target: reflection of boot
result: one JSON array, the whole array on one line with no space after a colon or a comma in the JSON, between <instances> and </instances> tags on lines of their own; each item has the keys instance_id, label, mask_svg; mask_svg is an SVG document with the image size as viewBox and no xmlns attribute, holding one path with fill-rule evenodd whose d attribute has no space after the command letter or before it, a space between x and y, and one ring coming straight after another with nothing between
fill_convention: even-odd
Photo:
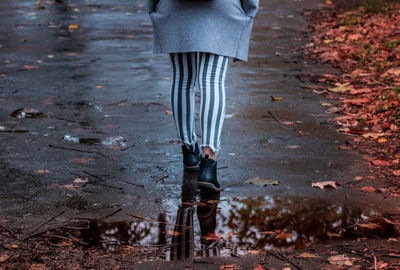
<instances>
[{"instance_id":1,"label":"reflection of boot","mask_svg":"<svg viewBox=\"0 0 400 270\"><path fill-rule=\"evenodd\" d=\"M170 260L181 260L185 259L192 258L194 254L194 241L193 220L193 216L194 206L187 203L195 200L196 189L197 183L197 178L195 175L185 172L182 183L182 203L179 207L177 213L176 221L172 238L170 254Z\"/></svg>"},{"instance_id":2,"label":"reflection of boot","mask_svg":"<svg viewBox=\"0 0 400 270\"><path fill-rule=\"evenodd\" d=\"M215 233L216 225L216 215L219 198L220 193L213 193L209 194L203 193L201 195L201 202L205 204L205 206L200 204L197 208L197 214L200 225L201 235L201 253L203 257L211 257L219 255L219 250L218 245L219 243L218 238Z\"/></svg>"}]
</instances>

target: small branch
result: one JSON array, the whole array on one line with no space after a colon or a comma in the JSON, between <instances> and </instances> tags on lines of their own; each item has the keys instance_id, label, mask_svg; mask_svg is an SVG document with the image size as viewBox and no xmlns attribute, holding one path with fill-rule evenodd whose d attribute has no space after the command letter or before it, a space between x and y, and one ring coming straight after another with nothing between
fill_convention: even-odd
<instances>
[{"instance_id":1,"label":"small branch","mask_svg":"<svg viewBox=\"0 0 400 270\"><path fill-rule=\"evenodd\" d=\"M107 105L117 105L124 102L128 101L128 99L125 99L118 102L110 103Z\"/></svg>"},{"instance_id":2,"label":"small branch","mask_svg":"<svg viewBox=\"0 0 400 270\"><path fill-rule=\"evenodd\" d=\"M60 216L66 211L64 210L62 211L58 214L55 216L54 216L44 223L31 232L31 234L30 234L23 239L23 241L24 241L31 237L36 232L41 228L55 219Z\"/></svg>"},{"instance_id":3,"label":"small branch","mask_svg":"<svg viewBox=\"0 0 400 270\"><path fill-rule=\"evenodd\" d=\"M6 231L14 238L15 238L15 234L12 230L12 229L9 228L1 223L0 224L0 228L4 229Z\"/></svg>"},{"instance_id":4,"label":"small branch","mask_svg":"<svg viewBox=\"0 0 400 270\"><path fill-rule=\"evenodd\" d=\"M286 129L289 129L295 132L297 132L297 130L291 127L287 127L289 126L283 124L279 118L278 118L270 111L268 111L268 115L269 113L273 119L282 127Z\"/></svg>"},{"instance_id":5,"label":"small branch","mask_svg":"<svg viewBox=\"0 0 400 270\"><path fill-rule=\"evenodd\" d=\"M104 219L109 218L110 217L123 210L121 209L123 208L120 208L111 213L101 218Z\"/></svg>"},{"instance_id":6,"label":"small branch","mask_svg":"<svg viewBox=\"0 0 400 270\"><path fill-rule=\"evenodd\" d=\"M301 270L302 268L297 265L287 258L287 257L280 253L279 252L275 252L267 251L267 254L269 254L273 256L282 261L286 261L288 263L292 265L297 269Z\"/></svg>"},{"instance_id":7,"label":"small branch","mask_svg":"<svg viewBox=\"0 0 400 270\"><path fill-rule=\"evenodd\" d=\"M140 187L145 188L145 186L140 184L131 183L131 182L120 179L122 180L119 180L123 182L131 185Z\"/></svg>"}]
</instances>

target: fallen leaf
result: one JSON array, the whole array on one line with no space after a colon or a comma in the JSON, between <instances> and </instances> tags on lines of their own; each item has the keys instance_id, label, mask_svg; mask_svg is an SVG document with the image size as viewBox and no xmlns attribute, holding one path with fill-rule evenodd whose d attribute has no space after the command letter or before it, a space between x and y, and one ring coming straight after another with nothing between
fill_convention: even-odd
<instances>
[{"instance_id":1,"label":"fallen leaf","mask_svg":"<svg viewBox=\"0 0 400 270\"><path fill-rule=\"evenodd\" d=\"M363 187L359 189L361 189L361 190L369 192L374 192L377 190L373 187Z\"/></svg>"},{"instance_id":2,"label":"fallen leaf","mask_svg":"<svg viewBox=\"0 0 400 270\"><path fill-rule=\"evenodd\" d=\"M240 269L234 264L230 265L224 265L220 266L219 270L220 269L225 270L235 270Z\"/></svg>"},{"instance_id":3,"label":"fallen leaf","mask_svg":"<svg viewBox=\"0 0 400 270\"><path fill-rule=\"evenodd\" d=\"M261 187L269 185L278 185L279 183L280 182L275 180L269 179L263 179L257 176L246 180L244 183L248 184L252 184Z\"/></svg>"},{"instance_id":4,"label":"fallen leaf","mask_svg":"<svg viewBox=\"0 0 400 270\"><path fill-rule=\"evenodd\" d=\"M274 238L279 239L286 239L291 237L294 235L291 233L286 233L282 232L280 233Z\"/></svg>"},{"instance_id":5,"label":"fallen leaf","mask_svg":"<svg viewBox=\"0 0 400 270\"><path fill-rule=\"evenodd\" d=\"M393 173L394 176L400 176L400 170L394 170Z\"/></svg>"},{"instance_id":6,"label":"fallen leaf","mask_svg":"<svg viewBox=\"0 0 400 270\"><path fill-rule=\"evenodd\" d=\"M400 75L400 67L396 68L393 68L386 71L385 75L392 74L398 76Z\"/></svg>"},{"instance_id":7,"label":"fallen leaf","mask_svg":"<svg viewBox=\"0 0 400 270\"><path fill-rule=\"evenodd\" d=\"M368 98L360 98L358 99L345 99L343 102L348 104L359 105L367 103L369 103L370 99Z\"/></svg>"},{"instance_id":8,"label":"fallen leaf","mask_svg":"<svg viewBox=\"0 0 400 270\"><path fill-rule=\"evenodd\" d=\"M80 183L86 183L90 180L87 178L83 178L85 179L79 178L75 178L77 179L74 179L73 183L79 184Z\"/></svg>"},{"instance_id":9,"label":"fallen leaf","mask_svg":"<svg viewBox=\"0 0 400 270\"><path fill-rule=\"evenodd\" d=\"M325 102L321 102L320 104L321 106L330 107L334 105L331 103Z\"/></svg>"},{"instance_id":10,"label":"fallen leaf","mask_svg":"<svg viewBox=\"0 0 400 270\"><path fill-rule=\"evenodd\" d=\"M362 135L362 137L369 138L378 139L380 137L387 135L386 133L366 133Z\"/></svg>"},{"instance_id":11,"label":"fallen leaf","mask_svg":"<svg viewBox=\"0 0 400 270\"><path fill-rule=\"evenodd\" d=\"M378 143L386 143L387 141L387 139L385 138L380 138L379 140L378 138Z\"/></svg>"},{"instance_id":12,"label":"fallen leaf","mask_svg":"<svg viewBox=\"0 0 400 270\"><path fill-rule=\"evenodd\" d=\"M72 161L71 162L82 164L89 163L87 162L95 161L95 159L93 158L74 158L70 160Z\"/></svg>"},{"instance_id":13,"label":"fallen leaf","mask_svg":"<svg viewBox=\"0 0 400 270\"><path fill-rule=\"evenodd\" d=\"M36 170L35 173L40 174L44 174L49 173L51 172L47 169L42 170L44 169L38 169L40 170Z\"/></svg>"},{"instance_id":14,"label":"fallen leaf","mask_svg":"<svg viewBox=\"0 0 400 270\"><path fill-rule=\"evenodd\" d=\"M312 183L312 187L320 188L321 189L330 188L337 189L341 184L339 182L335 181L324 181L320 182Z\"/></svg>"},{"instance_id":15,"label":"fallen leaf","mask_svg":"<svg viewBox=\"0 0 400 270\"><path fill-rule=\"evenodd\" d=\"M0 254L0 263L3 262L5 262L10 256L6 254L2 254L1 256Z\"/></svg>"},{"instance_id":16,"label":"fallen leaf","mask_svg":"<svg viewBox=\"0 0 400 270\"><path fill-rule=\"evenodd\" d=\"M292 125L295 123L291 121L285 121L283 122L282 123L282 124L287 125Z\"/></svg>"},{"instance_id":17,"label":"fallen leaf","mask_svg":"<svg viewBox=\"0 0 400 270\"><path fill-rule=\"evenodd\" d=\"M341 238L344 236L342 235L337 233L333 233L329 232L326 234L330 237L335 238Z\"/></svg>"},{"instance_id":18,"label":"fallen leaf","mask_svg":"<svg viewBox=\"0 0 400 270\"><path fill-rule=\"evenodd\" d=\"M168 115L172 115L173 114L172 111L168 110L164 111L164 113Z\"/></svg>"},{"instance_id":19,"label":"fallen leaf","mask_svg":"<svg viewBox=\"0 0 400 270\"><path fill-rule=\"evenodd\" d=\"M392 164L388 161L387 161L376 159L377 160L372 160L371 163L375 166L389 166Z\"/></svg>"},{"instance_id":20,"label":"fallen leaf","mask_svg":"<svg viewBox=\"0 0 400 270\"><path fill-rule=\"evenodd\" d=\"M172 231L168 230L167 232L166 230L166 235L173 236L178 236L182 234L182 233L176 231Z\"/></svg>"},{"instance_id":21,"label":"fallen leaf","mask_svg":"<svg viewBox=\"0 0 400 270\"><path fill-rule=\"evenodd\" d=\"M340 112L341 110L340 108L335 106L336 107L332 107L325 111L325 113L330 114L332 114Z\"/></svg>"},{"instance_id":22,"label":"fallen leaf","mask_svg":"<svg viewBox=\"0 0 400 270\"><path fill-rule=\"evenodd\" d=\"M363 224L358 224L357 227L360 228L365 229L372 230L376 229L381 228L381 225L374 223L367 223Z\"/></svg>"},{"instance_id":23,"label":"fallen leaf","mask_svg":"<svg viewBox=\"0 0 400 270\"><path fill-rule=\"evenodd\" d=\"M78 24L70 24L68 27L69 30L74 30L78 29Z\"/></svg>"},{"instance_id":24,"label":"fallen leaf","mask_svg":"<svg viewBox=\"0 0 400 270\"><path fill-rule=\"evenodd\" d=\"M293 149L298 149L302 147L299 145L287 145L286 148Z\"/></svg>"},{"instance_id":25,"label":"fallen leaf","mask_svg":"<svg viewBox=\"0 0 400 270\"><path fill-rule=\"evenodd\" d=\"M215 241L219 240L219 237L214 233L209 233L205 236L203 236L200 238L210 241Z\"/></svg>"},{"instance_id":26,"label":"fallen leaf","mask_svg":"<svg viewBox=\"0 0 400 270\"><path fill-rule=\"evenodd\" d=\"M336 255L329 258L328 259L328 260L331 264L338 265L352 266L355 261L357 261L357 259L355 258L347 257L344 255Z\"/></svg>"},{"instance_id":27,"label":"fallen leaf","mask_svg":"<svg viewBox=\"0 0 400 270\"><path fill-rule=\"evenodd\" d=\"M278 101L282 101L284 99L280 97L278 97L270 96L272 102Z\"/></svg>"},{"instance_id":28,"label":"fallen leaf","mask_svg":"<svg viewBox=\"0 0 400 270\"><path fill-rule=\"evenodd\" d=\"M25 65L21 68L24 70L28 70L35 69L39 68L39 66L31 65Z\"/></svg>"},{"instance_id":29,"label":"fallen leaf","mask_svg":"<svg viewBox=\"0 0 400 270\"><path fill-rule=\"evenodd\" d=\"M260 265L255 266L252 270L265 270L265 268L264 268Z\"/></svg>"},{"instance_id":30,"label":"fallen leaf","mask_svg":"<svg viewBox=\"0 0 400 270\"><path fill-rule=\"evenodd\" d=\"M298 256L295 257L302 258L308 258L306 259L311 258L320 258L320 256L313 254L305 252L303 253Z\"/></svg>"},{"instance_id":31,"label":"fallen leaf","mask_svg":"<svg viewBox=\"0 0 400 270\"><path fill-rule=\"evenodd\" d=\"M19 246L15 244L14 244L10 246L12 247L11 248L15 249L19 248Z\"/></svg>"},{"instance_id":32,"label":"fallen leaf","mask_svg":"<svg viewBox=\"0 0 400 270\"><path fill-rule=\"evenodd\" d=\"M353 88L354 87L350 86L350 83L344 83L346 84L342 84L330 89L328 89L329 91L337 93L342 93L352 90Z\"/></svg>"}]
</instances>

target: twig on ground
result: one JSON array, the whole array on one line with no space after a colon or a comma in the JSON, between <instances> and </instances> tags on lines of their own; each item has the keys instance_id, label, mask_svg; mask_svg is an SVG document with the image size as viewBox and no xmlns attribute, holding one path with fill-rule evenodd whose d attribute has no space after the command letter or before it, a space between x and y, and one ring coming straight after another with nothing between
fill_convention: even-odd
<instances>
[{"instance_id":1,"label":"twig on ground","mask_svg":"<svg viewBox=\"0 0 400 270\"><path fill-rule=\"evenodd\" d=\"M220 189L219 190L219 191L223 191L227 188L239 185L244 184L242 183L234 183L236 184L231 184L224 187Z\"/></svg>"},{"instance_id":2,"label":"twig on ground","mask_svg":"<svg viewBox=\"0 0 400 270\"><path fill-rule=\"evenodd\" d=\"M145 186L144 185L132 183L128 181L124 180L119 180L121 181L128 184L135 186L141 187L144 188Z\"/></svg>"},{"instance_id":3,"label":"twig on ground","mask_svg":"<svg viewBox=\"0 0 400 270\"><path fill-rule=\"evenodd\" d=\"M282 261L286 261L288 263L292 265L297 269L301 270L302 268L300 267L290 260L288 258L282 254L276 251L275 253L270 251L267 251L267 254L269 254L277 258Z\"/></svg>"},{"instance_id":4,"label":"twig on ground","mask_svg":"<svg viewBox=\"0 0 400 270\"><path fill-rule=\"evenodd\" d=\"M128 99L123 99L123 100L116 102L107 104L110 105L117 105L124 102L128 101Z\"/></svg>"},{"instance_id":5,"label":"twig on ground","mask_svg":"<svg viewBox=\"0 0 400 270\"><path fill-rule=\"evenodd\" d=\"M14 238L15 238L15 234L12 229L11 229L4 225L5 224L0 223L0 228L4 229L6 231Z\"/></svg>"},{"instance_id":6,"label":"twig on ground","mask_svg":"<svg viewBox=\"0 0 400 270\"><path fill-rule=\"evenodd\" d=\"M118 209L107 215L101 218L104 219L109 218L110 217L123 210L121 209L123 208L118 208Z\"/></svg>"},{"instance_id":7,"label":"twig on ground","mask_svg":"<svg viewBox=\"0 0 400 270\"><path fill-rule=\"evenodd\" d=\"M24 241L33 236L34 234L35 233L41 228L55 219L60 216L66 211L64 210L62 211L58 214L54 216L41 225L35 229L27 236L22 240Z\"/></svg>"},{"instance_id":8,"label":"twig on ground","mask_svg":"<svg viewBox=\"0 0 400 270\"><path fill-rule=\"evenodd\" d=\"M289 129L295 132L297 132L297 130L295 128L291 127L288 126L283 124L279 118L278 118L270 111L268 111L268 115L269 113L273 119L282 127L286 129Z\"/></svg>"}]
</instances>

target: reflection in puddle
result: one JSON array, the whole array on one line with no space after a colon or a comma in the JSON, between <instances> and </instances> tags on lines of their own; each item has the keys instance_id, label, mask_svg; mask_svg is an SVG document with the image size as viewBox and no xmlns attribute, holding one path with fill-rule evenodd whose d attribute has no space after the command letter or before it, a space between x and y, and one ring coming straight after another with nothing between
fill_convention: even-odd
<instances>
[{"instance_id":1,"label":"reflection in puddle","mask_svg":"<svg viewBox=\"0 0 400 270\"><path fill-rule=\"evenodd\" d=\"M218 193L213 196L206 196L196 193L195 181L189 181L183 184L181 202L177 205L166 201L169 211L160 213L156 219L131 215L135 220L126 222L106 222L98 219L72 224L65 228L51 231L48 236L54 236L54 242L66 237L84 245L97 246L113 251L127 245L135 245L165 248L164 259L173 260L178 260L201 256L240 255L274 249L287 250L304 248L313 244L336 239L347 239L372 236L389 237L395 234L394 228L390 223L382 224L383 218L378 219L379 213L373 210L363 210L342 204L334 204L318 199L307 199L296 197L275 197L267 196L259 198L235 198L220 200ZM365 224L376 224L373 226L361 226Z\"/></svg>"}]
</instances>

